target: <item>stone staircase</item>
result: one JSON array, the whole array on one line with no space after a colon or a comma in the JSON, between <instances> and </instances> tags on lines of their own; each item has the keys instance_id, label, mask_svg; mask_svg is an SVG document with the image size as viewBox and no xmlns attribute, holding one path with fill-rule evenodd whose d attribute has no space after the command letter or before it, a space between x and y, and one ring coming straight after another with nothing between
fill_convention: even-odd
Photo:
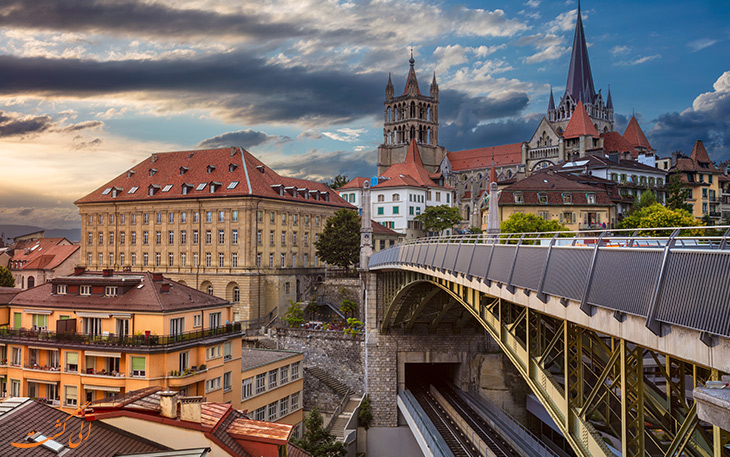
<instances>
[{"instance_id":1,"label":"stone staircase","mask_svg":"<svg viewBox=\"0 0 730 457\"><path fill-rule=\"evenodd\" d=\"M334 435L338 441L344 442L345 438L345 427L349 421L355 409L359 405L361 398L352 396L348 401L344 408L334 421L330 430L330 434Z\"/></svg>"},{"instance_id":2,"label":"stone staircase","mask_svg":"<svg viewBox=\"0 0 730 457\"><path fill-rule=\"evenodd\" d=\"M316 378L321 382L334 391L341 397L355 393L350 388L321 368L317 367L308 367L304 369L306 373L310 374Z\"/></svg>"}]
</instances>

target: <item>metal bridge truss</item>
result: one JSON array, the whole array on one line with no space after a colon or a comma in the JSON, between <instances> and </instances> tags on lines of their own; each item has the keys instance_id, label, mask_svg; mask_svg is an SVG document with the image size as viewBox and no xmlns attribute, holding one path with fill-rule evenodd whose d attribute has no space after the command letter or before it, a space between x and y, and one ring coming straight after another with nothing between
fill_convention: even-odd
<instances>
[{"instance_id":1,"label":"metal bridge truss","mask_svg":"<svg viewBox=\"0 0 730 457\"><path fill-rule=\"evenodd\" d=\"M620 443L623 456L675 456L718 457L730 455L725 447L730 441L730 434L720 428L698 422L694 401L687 397L687 391L710 380L719 380L720 372L615 338L489 295L446 279L417 271L379 271L379 292L385 307L380 314L380 331L385 334L394 327L406 332L427 327L433 333L439 325L450 325L457 332L467 326L481 325L494 338L542 403L576 453L581 456L614 456L606 442Z\"/></svg>"}]
</instances>

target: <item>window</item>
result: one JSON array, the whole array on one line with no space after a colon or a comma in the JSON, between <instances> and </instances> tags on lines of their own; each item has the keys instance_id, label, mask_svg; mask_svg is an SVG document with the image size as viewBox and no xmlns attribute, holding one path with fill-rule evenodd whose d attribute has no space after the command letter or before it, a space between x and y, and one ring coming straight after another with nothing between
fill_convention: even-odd
<instances>
[{"instance_id":1,"label":"window","mask_svg":"<svg viewBox=\"0 0 730 457\"><path fill-rule=\"evenodd\" d=\"M285 366L280 368L280 381L282 385L288 383L289 381L289 366Z\"/></svg>"},{"instance_id":2,"label":"window","mask_svg":"<svg viewBox=\"0 0 730 457\"><path fill-rule=\"evenodd\" d=\"M281 246L285 246L286 244L286 232L282 231L281 234Z\"/></svg>"},{"instance_id":3,"label":"window","mask_svg":"<svg viewBox=\"0 0 730 457\"><path fill-rule=\"evenodd\" d=\"M285 261L286 257L285 254L282 253L280 256L280 268L285 268Z\"/></svg>"},{"instance_id":4,"label":"window","mask_svg":"<svg viewBox=\"0 0 730 457\"><path fill-rule=\"evenodd\" d=\"M238 266L237 263L237 253L232 253L231 256L231 265L234 269L235 268ZM235 301L237 301L236 299Z\"/></svg>"},{"instance_id":5,"label":"window","mask_svg":"<svg viewBox=\"0 0 730 457\"><path fill-rule=\"evenodd\" d=\"M262 255L261 253L257 253L256 258L256 266L257 268L261 268L262 264L261 266L262 259Z\"/></svg>"},{"instance_id":6,"label":"window","mask_svg":"<svg viewBox=\"0 0 730 457\"><path fill-rule=\"evenodd\" d=\"M218 237L218 243L220 244L224 244L225 242L225 231L223 230L219 230Z\"/></svg>"},{"instance_id":7,"label":"window","mask_svg":"<svg viewBox=\"0 0 730 457\"><path fill-rule=\"evenodd\" d=\"M223 385L224 391L231 391L232 389L232 373L233 372L229 371L223 374Z\"/></svg>"},{"instance_id":8,"label":"window","mask_svg":"<svg viewBox=\"0 0 730 457\"><path fill-rule=\"evenodd\" d=\"M181 221L182 223L186 223L187 221L187 214L186 212L182 212L181 215Z\"/></svg>"},{"instance_id":9,"label":"window","mask_svg":"<svg viewBox=\"0 0 730 457\"><path fill-rule=\"evenodd\" d=\"M210 230L206 230L205 237L205 243L209 245L212 241L212 234Z\"/></svg>"},{"instance_id":10,"label":"window","mask_svg":"<svg viewBox=\"0 0 730 457\"><path fill-rule=\"evenodd\" d=\"M572 194L570 193L561 193L563 205L564 204L572 204Z\"/></svg>"},{"instance_id":11,"label":"window","mask_svg":"<svg viewBox=\"0 0 730 457\"><path fill-rule=\"evenodd\" d=\"M292 217L292 223L293 225L297 225L298 223L298 216L297 214L293 214Z\"/></svg>"},{"instance_id":12,"label":"window","mask_svg":"<svg viewBox=\"0 0 730 457\"><path fill-rule=\"evenodd\" d=\"M123 230L120 234L119 239L120 245L124 245L126 240L125 232Z\"/></svg>"},{"instance_id":13,"label":"window","mask_svg":"<svg viewBox=\"0 0 730 457\"><path fill-rule=\"evenodd\" d=\"M105 286L105 296L109 297L113 297L117 296L118 292L118 287L116 286Z\"/></svg>"},{"instance_id":14,"label":"window","mask_svg":"<svg viewBox=\"0 0 730 457\"><path fill-rule=\"evenodd\" d=\"M589 194L586 194L587 203L590 204L595 204L596 202L596 194L591 193L587 193Z\"/></svg>"},{"instance_id":15,"label":"window","mask_svg":"<svg viewBox=\"0 0 730 457\"><path fill-rule=\"evenodd\" d=\"M297 244L297 233L296 231L292 233L292 245L296 246Z\"/></svg>"},{"instance_id":16,"label":"window","mask_svg":"<svg viewBox=\"0 0 730 457\"><path fill-rule=\"evenodd\" d=\"M158 251L158 253L155 253L155 265L157 266L161 266L161 255Z\"/></svg>"},{"instance_id":17,"label":"window","mask_svg":"<svg viewBox=\"0 0 730 457\"><path fill-rule=\"evenodd\" d=\"M161 224L162 218L162 213L158 213L160 212L156 213L156 222L157 224Z\"/></svg>"},{"instance_id":18,"label":"window","mask_svg":"<svg viewBox=\"0 0 730 457\"><path fill-rule=\"evenodd\" d=\"M262 393L266 391L266 375L265 373L261 373L256 376L256 394L258 394Z\"/></svg>"},{"instance_id":19,"label":"window","mask_svg":"<svg viewBox=\"0 0 730 457\"><path fill-rule=\"evenodd\" d=\"M157 245L161 244L161 231L156 231L155 236L155 242Z\"/></svg>"},{"instance_id":20,"label":"window","mask_svg":"<svg viewBox=\"0 0 730 457\"><path fill-rule=\"evenodd\" d=\"M212 222L212 213L211 211L207 211L206 214L206 222Z\"/></svg>"},{"instance_id":21,"label":"window","mask_svg":"<svg viewBox=\"0 0 730 457\"><path fill-rule=\"evenodd\" d=\"M193 211L193 222L195 223L199 222L199 212L195 211L194 213Z\"/></svg>"},{"instance_id":22,"label":"window","mask_svg":"<svg viewBox=\"0 0 730 457\"><path fill-rule=\"evenodd\" d=\"M238 244L238 231L239 230L236 229L232 230L232 238L231 242L235 245Z\"/></svg>"},{"instance_id":23,"label":"window","mask_svg":"<svg viewBox=\"0 0 730 457\"><path fill-rule=\"evenodd\" d=\"M253 378L248 378L243 380L242 379L241 388L241 399L243 400L248 398L252 396L253 394Z\"/></svg>"},{"instance_id":24,"label":"window","mask_svg":"<svg viewBox=\"0 0 730 457\"><path fill-rule=\"evenodd\" d=\"M702 191L702 196L703 198L707 198L708 196L708 190L707 188L703 188Z\"/></svg>"},{"instance_id":25,"label":"window","mask_svg":"<svg viewBox=\"0 0 730 457\"><path fill-rule=\"evenodd\" d=\"M218 217L218 221L220 222L224 222L225 220L225 212L223 211L219 211Z\"/></svg>"},{"instance_id":26,"label":"window","mask_svg":"<svg viewBox=\"0 0 730 457\"><path fill-rule=\"evenodd\" d=\"M266 407L262 406L255 411L255 420L261 421L265 421Z\"/></svg>"},{"instance_id":27,"label":"window","mask_svg":"<svg viewBox=\"0 0 730 457\"><path fill-rule=\"evenodd\" d=\"M275 233L274 231L270 231L270 245L273 246L275 245Z\"/></svg>"},{"instance_id":28,"label":"window","mask_svg":"<svg viewBox=\"0 0 730 457\"><path fill-rule=\"evenodd\" d=\"M273 268L274 266L274 254L269 254L269 268Z\"/></svg>"},{"instance_id":29,"label":"window","mask_svg":"<svg viewBox=\"0 0 730 457\"><path fill-rule=\"evenodd\" d=\"M67 294L67 285L63 284L60 284L56 286L56 293L60 295L64 295Z\"/></svg>"},{"instance_id":30,"label":"window","mask_svg":"<svg viewBox=\"0 0 730 457\"><path fill-rule=\"evenodd\" d=\"M297 264L297 255L296 253L292 253L292 268L296 268Z\"/></svg>"},{"instance_id":31,"label":"window","mask_svg":"<svg viewBox=\"0 0 730 457\"><path fill-rule=\"evenodd\" d=\"M66 406L77 406L78 402L77 393L77 386L64 386L64 402Z\"/></svg>"},{"instance_id":32,"label":"window","mask_svg":"<svg viewBox=\"0 0 730 457\"><path fill-rule=\"evenodd\" d=\"M213 295L214 290L212 285L209 285L207 289L207 292L209 295Z\"/></svg>"},{"instance_id":33,"label":"window","mask_svg":"<svg viewBox=\"0 0 730 457\"><path fill-rule=\"evenodd\" d=\"M92 287L89 285L81 285L80 288L80 295L91 295Z\"/></svg>"},{"instance_id":34,"label":"window","mask_svg":"<svg viewBox=\"0 0 730 457\"><path fill-rule=\"evenodd\" d=\"M291 380L293 381L299 379L299 374L300 362L296 362L291 365Z\"/></svg>"},{"instance_id":35,"label":"window","mask_svg":"<svg viewBox=\"0 0 730 457\"><path fill-rule=\"evenodd\" d=\"M380 202L384 202L385 198L384 200L384 196L385 195L381 194L377 196L377 201Z\"/></svg>"},{"instance_id":36,"label":"window","mask_svg":"<svg viewBox=\"0 0 730 457\"><path fill-rule=\"evenodd\" d=\"M290 394L291 412L295 411L299 409L299 399L300 393L298 392L291 395Z\"/></svg>"},{"instance_id":37,"label":"window","mask_svg":"<svg viewBox=\"0 0 730 457\"><path fill-rule=\"evenodd\" d=\"M88 232L88 240L87 244L92 245L93 243L93 234L92 232Z\"/></svg>"},{"instance_id":38,"label":"window","mask_svg":"<svg viewBox=\"0 0 730 457\"><path fill-rule=\"evenodd\" d=\"M131 224L136 224L136 214L131 214Z\"/></svg>"},{"instance_id":39,"label":"window","mask_svg":"<svg viewBox=\"0 0 730 457\"><path fill-rule=\"evenodd\" d=\"M180 233L180 244L186 244L187 238L187 234L186 230L182 230Z\"/></svg>"},{"instance_id":40,"label":"window","mask_svg":"<svg viewBox=\"0 0 730 457\"><path fill-rule=\"evenodd\" d=\"M179 317L181 318L171 318L170 321L170 334L174 336L182 334L184 331L184 317Z\"/></svg>"},{"instance_id":41,"label":"window","mask_svg":"<svg viewBox=\"0 0 730 457\"><path fill-rule=\"evenodd\" d=\"M18 347L12 347L11 356L11 364L15 366L21 366L23 365L22 360L22 348Z\"/></svg>"},{"instance_id":42,"label":"window","mask_svg":"<svg viewBox=\"0 0 730 457\"><path fill-rule=\"evenodd\" d=\"M232 358L232 344L229 340L229 342L224 343L224 360L231 360Z\"/></svg>"},{"instance_id":43,"label":"window","mask_svg":"<svg viewBox=\"0 0 730 457\"><path fill-rule=\"evenodd\" d=\"M82 321L83 323L83 332L87 335L96 336L100 336L102 333L102 319L98 318L84 317Z\"/></svg>"},{"instance_id":44,"label":"window","mask_svg":"<svg viewBox=\"0 0 730 457\"><path fill-rule=\"evenodd\" d=\"M174 245L174 231L170 230L169 232L168 230L168 244L172 245L173 243Z\"/></svg>"},{"instance_id":45,"label":"window","mask_svg":"<svg viewBox=\"0 0 730 457\"><path fill-rule=\"evenodd\" d=\"M438 202L440 202L441 192L435 192L435 198L436 196L435 200Z\"/></svg>"},{"instance_id":46,"label":"window","mask_svg":"<svg viewBox=\"0 0 730 457\"><path fill-rule=\"evenodd\" d=\"M130 335L130 319L116 319L116 335L122 337L126 337Z\"/></svg>"},{"instance_id":47,"label":"window","mask_svg":"<svg viewBox=\"0 0 730 457\"><path fill-rule=\"evenodd\" d=\"M99 216L99 224L103 224L104 222L104 216L105 215L101 214Z\"/></svg>"},{"instance_id":48,"label":"window","mask_svg":"<svg viewBox=\"0 0 730 457\"><path fill-rule=\"evenodd\" d=\"M377 214L380 215L384 215L384 207L377 207Z\"/></svg>"},{"instance_id":49,"label":"window","mask_svg":"<svg viewBox=\"0 0 730 457\"><path fill-rule=\"evenodd\" d=\"M546 204L548 203L548 199L547 194L543 193L537 193L538 201L541 204Z\"/></svg>"},{"instance_id":50,"label":"window","mask_svg":"<svg viewBox=\"0 0 730 457\"><path fill-rule=\"evenodd\" d=\"M258 230L257 233L257 245L262 245L262 230Z\"/></svg>"},{"instance_id":51,"label":"window","mask_svg":"<svg viewBox=\"0 0 730 457\"><path fill-rule=\"evenodd\" d=\"M549 220L549 212L545 211L538 211L538 217L539 217L544 220Z\"/></svg>"},{"instance_id":52,"label":"window","mask_svg":"<svg viewBox=\"0 0 730 457\"><path fill-rule=\"evenodd\" d=\"M304 218L304 224L305 226L309 226L309 215L305 215Z\"/></svg>"},{"instance_id":53,"label":"window","mask_svg":"<svg viewBox=\"0 0 730 457\"><path fill-rule=\"evenodd\" d=\"M210 392L221 388L221 378L219 377L218 377L206 380L206 392Z\"/></svg>"},{"instance_id":54,"label":"window","mask_svg":"<svg viewBox=\"0 0 730 457\"><path fill-rule=\"evenodd\" d=\"M394 206L393 209L393 214L399 214L399 206Z\"/></svg>"},{"instance_id":55,"label":"window","mask_svg":"<svg viewBox=\"0 0 730 457\"><path fill-rule=\"evenodd\" d=\"M219 253L218 256L218 265L219 267L223 267L224 265L224 253Z\"/></svg>"},{"instance_id":56,"label":"window","mask_svg":"<svg viewBox=\"0 0 730 457\"><path fill-rule=\"evenodd\" d=\"M304 234L304 246L307 247L309 242L309 234L310 233L306 232Z\"/></svg>"},{"instance_id":57,"label":"window","mask_svg":"<svg viewBox=\"0 0 730 457\"><path fill-rule=\"evenodd\" d=\"M282 417L288 414L288 411L289 397L288 396L281 398L279 401L279 413L281 417Z\"/></svg>"},{"instance_id":58,"label":"window","mask_svg":"<svg viewBox=\"0 0 730 457\"><path fill-rule=\"evenodd\" d=\"M287 222L287 213L282 213L281 217L281 221L284 226Z\"/></svg>"},{"instance_id":59,"label":"window","mask_svg":"<svg viewBox=\"0 0 730 457\"><path fill-rule=\"evenodd\" d=\"M99 232L98 235L98 244L101 245L103 244L103 232Z\"/></svg>"},{"instance_id":60,"label":"window","mask_svg":"<svg viewBox=\"0 0 730 457\"><path fill-rule=\"evenodd\" d=\"M202 319L200 314L195 314L193 320L193 326L196 327L200 327Z\"/></svg>"},{"instance_id":61,"label":"window","mask_svg":"<svg viewBox=\"0 0 730 457\"><path fill-rule=\"evenodd\" d=\"M184 371L190 366L189 363L190 356L189 355L189 351L183 351L179 353L179 371L183 372Z\"/></svg>"},{"instance_id":62,"label":"window","mask_svg":"<svg viewBox=\"0 0 730 457\"><path fill-rule=\"evenodd\" d=\"M278 381L278 370L273 370L268 372L268 389L272 389L277 387Z\"/></svg>"},{"instance_id":63,"label":"window","mask_svg":"<svg viewBox=\"0 0 730 457\"><path fill-rule=\"evenodd\" d=\"M212 328L217 328L221 326L221 315L220 311L215 313L210 313L209 316L209 327Z\"/></svg>"},{"instance_id":64,"label":"window","mask_svg":"<svg viewBox=\"0 0 730 457\"><path fill-rule=\"evenodd\" d=\"M206 267L211 267L212 264L211 259L211 253L206 253L205 255L205 259Z\"/></svg>"},{"instance_id":65,"label":"window","mask_svg":"<svg viewBox=\"0 0 730 457\"><path fill-rule=\"evenodd\" d=\"M193 244L196 245L199 243L199 234L198 230L194 230L193 233Z\"/></svg>"},{"instance_id":66,"label":"window","mask_svg":"<svg viewBox=\"0 0 730 457\"><path fill-rule=\"evenodd\" d=\"M78 352L66 352L66 371L71 372L78 372Z\"/></svg>"},{"instance_id":67,"label":"window","mask_svg":"<svg viewBox=\"0 0 730 457\"><path fill-rule=\"evenodd\" d=\"M146 377L146 357L139 357L131 356L131 363L132 371L131 375L133 376Z\"/></svg>"},{"instance_id":68,"label":"window","mask_svg":"<svg viewBox=\"0 0 730 457\"><path fill-rule=\"evenodd\" d=\"M143 216L143 223L145 224L149 224L149 213L144 213Z\"/></svg>"},{"instance_id":69,"label":"window","mask_svg":"<svg viewBox=\"0 0 730 457\"><path fill-rule=\"evenodd\" d=\"M143 253L143 266L148 266L149 262L149 257L148 253Z\"/></svg>"},{"instance_id":70,"label":"window","mask_svg":"<svg viewBox=\"0 0 730 457\"><path fill-rule=\"evenodd\" d=\"M148 245L149 243L149 232L147 231L143 231L143 243L144 245Z\"/></svg>"},{"instance_id":71,"label":"window","mask_svg":"<svg viewBox=\"0 0 730 457\"><path fill-rule=\"evenodd\" d=\"M268 421L271 422L275 421L277 417L278 401L269 404L268 407Z\"/></svg>"},{"instance_id":72,"label":"window","mask_svg":"<svg viewBox=\"0 0 730 457\"><path fill-rule=\"evenodd\" d=\"M134 267L136 266L136 257L137 259L136 253L132 253L131 256L131 266Z\"/></svg>"},{"instance_id":73,"label":"window","mask_svg":"<svg viewBox=\"0 0 730 457\"><path fill-rule=\"evenodd\" d=\"M238 210L233 210L232 213L232 220L233 222L237 222L238 220Z\"/></svg>"},{"instance_id":74,"label":"window","mask_svg":"<svg viewBox=\"0 0 730 457\"><path fill-rule=\"evenodd\" d=\"M305 253L303 255L303 266L306 267L308 266L308 255L309 254Z\"/></svg>"}]
</instances>

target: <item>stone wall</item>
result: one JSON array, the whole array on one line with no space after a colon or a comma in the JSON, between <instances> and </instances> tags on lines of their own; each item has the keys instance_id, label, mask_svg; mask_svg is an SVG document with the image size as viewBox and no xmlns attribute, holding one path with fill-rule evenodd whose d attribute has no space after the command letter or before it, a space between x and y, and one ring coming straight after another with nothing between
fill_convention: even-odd
<instances>
[{"instance_id":1,"label":"stone wall","mask_svg":"<svg viewBox=\"0 0 730 457\"><path fill-rule=\"evenodd\" d=\"M356 316L359 320L363 321L363 314L364 310L362 296L362 283L359 278L337 277L327 277L322 285L318 289L318 293L323 296L325 301L338 306L344 299L348 299L356 303L358 307L358 312Z\"/></svg>"}]
</instances>

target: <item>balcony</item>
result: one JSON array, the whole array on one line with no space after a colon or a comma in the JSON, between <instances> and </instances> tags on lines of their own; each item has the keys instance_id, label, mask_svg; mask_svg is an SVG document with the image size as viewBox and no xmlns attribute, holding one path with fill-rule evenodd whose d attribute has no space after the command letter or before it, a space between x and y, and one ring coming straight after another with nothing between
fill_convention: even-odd
<instances>
[{"instance_id":1,"label":"balcony","mask_svg":"<svg viewBox=\"0 0 730 457\"><path fill-rule=\"evenodd\" d=\"M559 156L559 145L554 145L556 146L552 146L530 149L528 153L528 158L532 160L537 159L555 158Z\"/></svg>"},{"instance_id":2,"label":"balcony","mask_svg":"<svg viewBox=\"0 0 730 457\"><path fill-rule=\"evenodd\" d=\"M205 364L198 367L193 366L183 371L172 370L169 375L169 385L172 387L183 387L206 379L207 368Z\"/></svg>"},{"instance_id":3,"label":"balcony","mask_svg":"<svg viewBox=\"0 0 730 457\"><path fill-rule=\"evenodd\" d=\"M233 323L221 327L194 331L171 335L149 335L117 336L113 334L105 335L92 335L77 333L57 333L46 331L23 329L0 328L0 341L18 344L47 344L51 346L77 346L81 347L89 345L100 347L118 348L122 347L137 350L165 350L174 346L195 344L210 339L236 335L242 333L241 323Z\"/></svg>"}]
</instances>

